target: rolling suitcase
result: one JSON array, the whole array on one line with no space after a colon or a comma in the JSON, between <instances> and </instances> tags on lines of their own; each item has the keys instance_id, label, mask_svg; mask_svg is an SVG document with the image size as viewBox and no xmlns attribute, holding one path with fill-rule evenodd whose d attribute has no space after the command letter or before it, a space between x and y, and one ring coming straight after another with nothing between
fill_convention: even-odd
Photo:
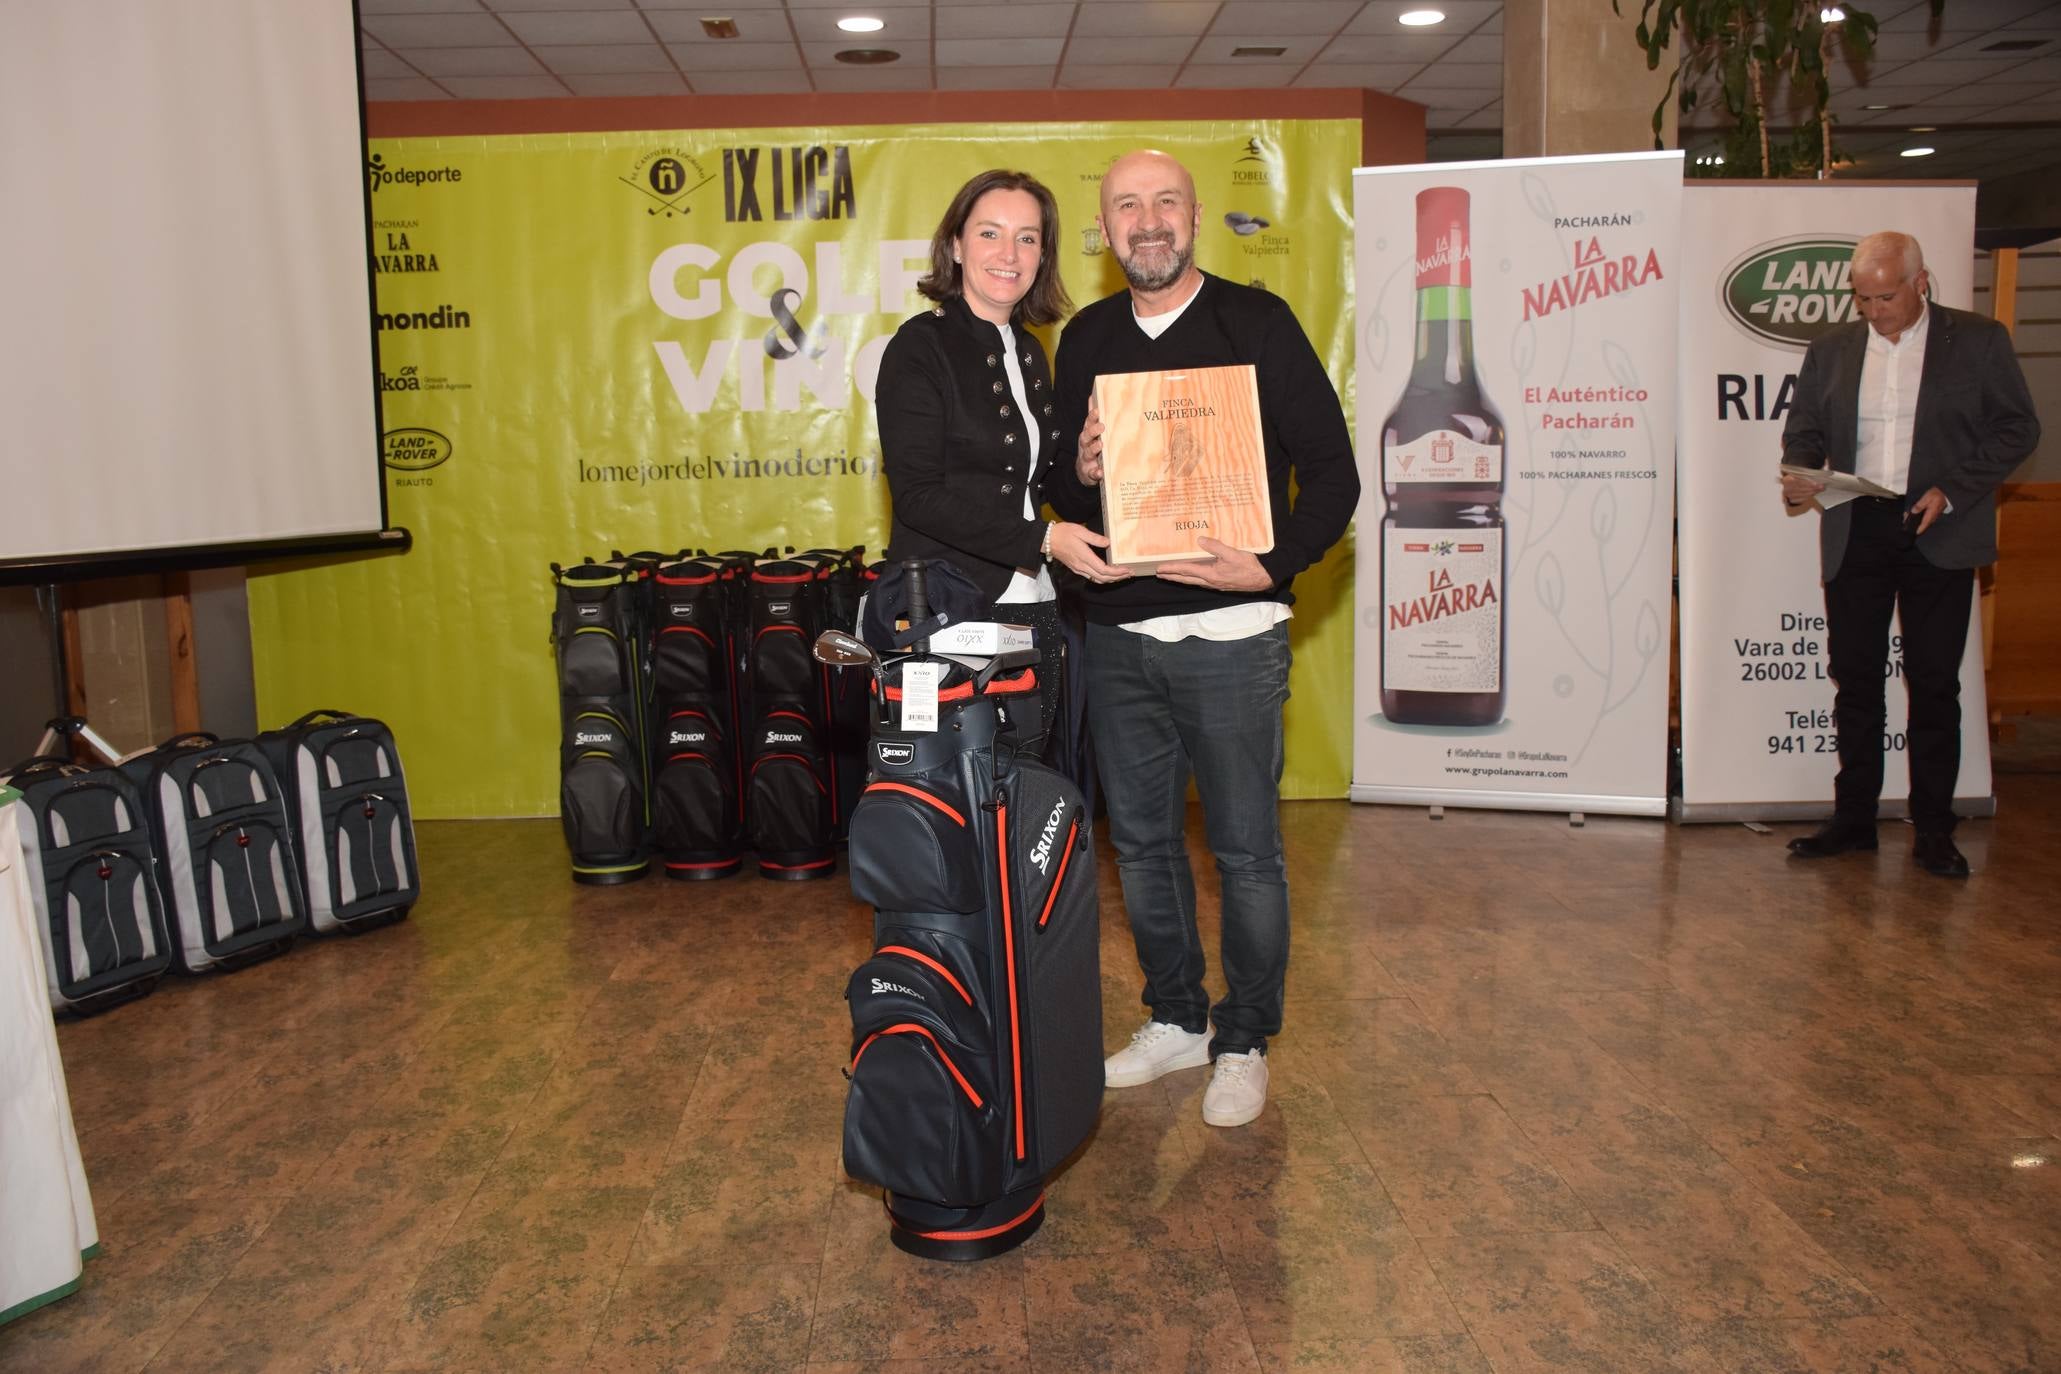
<instances>
[{"instance_id":1,"label":"rolling suitcase","mask_svg":"<svg viewBox=\"0 0 2061 1374\"><path fill-rule=\"evenodd\" d=\"M149 993L172 964L172 952L157 884L157 863L145 805L132 780L114 767L79 765L55 754L33 757L0 773L0 782L17 789L17 833L46 963L52 1005L88 1016Z\"/></svg>"},{"instance_id":2,"label":"rolling suitcase","mask_svg":"<svg viewBox=\"0 0 2061 1374\"><path fill-rule=\"evenodd\" d=\"M178 965L187 972L239 968L285 952L307 926L286 802L271 765L253 740L225 740L198 732L178 737L122 763L121 770L136 784L149 814L153 843L159 855L159 888Z\"/></svg>"},{"instance_id":3,"label":"rolling suitcase","mask_svg":"<svg viewBox=\"0 0 2061 1374\"><path fill-rule=\"evenodd\" d=\"M877 721L868 749L868 781L851 816L849 860L852 893L875 907L874 950L846 985L853 1028L842 1154L847 1173L884 1189L892 1241L909 1253L946 1260L982 1259L1018 1245L1042 1224L1045 1181L1093 1129L1103 1091L1098 913L1091 819L1075 786L1056 771L1013 754L1008 697L1036 699L1030 673L983 681L963 667L948 665L935 731L909 730ZM875 681L890 719L902 695L890 672Z\"/></svg>"},{"instance_id":4,"label":"rolling suitcase","mask_svg":"<svg viewBox=\"0 0 2061 1374\"><path fill-rule=\"evenodd\" d=\"M297 844L301 890L311 926L316 932L360 931L404 918L419 895L419 873L411 810L398 751L390 729L379 720L331 710L315 710L284 727L256 737L281 783Z\"/></svg>"}]
</instances>

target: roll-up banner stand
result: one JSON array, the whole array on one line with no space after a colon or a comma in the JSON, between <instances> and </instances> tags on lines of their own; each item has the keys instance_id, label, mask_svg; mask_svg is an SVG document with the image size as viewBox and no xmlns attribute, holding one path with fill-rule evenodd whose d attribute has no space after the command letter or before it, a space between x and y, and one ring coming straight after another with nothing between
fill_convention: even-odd
<instances>
[{"instance_id":1,"label":"roll-up banner stand","mask_svg":"<svg viewBox=\"0 0 2061 1374\"><path fill-rule=\"evenodd\" d=\"M1666 812L1669 609L1682 159L1673 152L1360 169L1355 174L1358 446L1363 485L1357 565L1353 801L1658 815Z\"/></svg>"},{"instance_id":2,"label":"roll-up banner stand","mask_svg":"<svg viewBox=\"0 0 2061 1374\"><path fill-rule=\"evenodd\" d=\"M1674 812L1681 821L1790 820L1829 816L1837 761L1815 510L1789 515L1779 497L1780 436L1805 348L1814 337L1856 316L1848 278L1852 246L1867 233L1891 228L1914 235L1923 246L1934 302L1967 309L1972 298L1975 186L1971 183L1851 184L1699 183L1685 189L1680 471L1681 793ZM1980 632L1972 629L1962 665L1962 750L1955 805L1961 815L1993 814ZM1901 652L1891 641L1882 815L1902 816L1908 795Z\"/></svg>"}]
</instances>

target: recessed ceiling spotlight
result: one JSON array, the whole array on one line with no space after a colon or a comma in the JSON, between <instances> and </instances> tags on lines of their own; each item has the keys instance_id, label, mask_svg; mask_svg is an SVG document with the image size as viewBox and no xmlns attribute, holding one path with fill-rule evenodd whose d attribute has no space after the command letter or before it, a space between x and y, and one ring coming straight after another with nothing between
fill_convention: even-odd
<instances>
[{"instance_id":1,"label":"recessed ceiling spotlight","mask_svg":"<svg viewBox=\"0 0 2061 1374\"><path fill-rule=\"evenodd\" d=\"M1937 132L1937 126L1909 126L1907 131L1914 134L1925 134Z\"/></svg>"},{"instance_id":2,"label":"recessed ceiling spotlight","mask_svg":"<svg viewBox=\"0 0 2061 1374\"><path fill-rule=\"evenodd\" d=\"M1831 5L1821 9L1819 16L1822 24L1830 25L1843 22L1847 16L1845 11L1837 5Z\"/></svg>"},{"instance_id":3,"label":"recessed ceiling spotlight","mask_svg":"<svg viewBox=\"0 0 2061 1374\"><path fill-rule=\"evenodd\" d=\"M1919 146L1901 150L1900 156L1906 158L1913 158L1929 156L1934 154L1936 150L1929 146Z\"/></svg>"},{"instance_id":4,"label":"recessed ceiling spotlight","mask_svg":"<svg viewBox=\"0 0 2061 1374\"><path fill-rule=\"evenodd\" d=\"M840 51L834 54L835 61L855 65L876 65L888 63L898 60L901 54L895 50L861 48Z\"/></svg>"},{"instance_id":5,"label":"recessed ceiling spotlight","mask_svg":"<svg viewBox=\"0 0 2061 1374\"><path fill-rule=\"evenodd\" d=\"M868 16L850 16L837 21L837 27L843 31L853 33L870 33L882 31L885 22L880 18Z\"/></svg>"},{"instance_id":6,"label":"recessed ceiling spotlight","mask_svg":"<svg viewBox=\"0 0 2061 1374\"><path fill-rule=\"evenodd\" d=\"M1865 111L1886 111L1894 108L1888 104L1867 104L1860 107Z\"/></svg>"},{"instance_id":7,"label":"recessed ceiling spotlight","mask_svg":"<svg viewBox=\"0 0 2061 1374\"><path fill-rule=\"evenodd\" d=\"M1442 23L1446 17L1443 12L1433 9L1421 9L1402 13L1397 20L1401 25L1412 27L1425 27Z\"/></svg>"}]
</instances>

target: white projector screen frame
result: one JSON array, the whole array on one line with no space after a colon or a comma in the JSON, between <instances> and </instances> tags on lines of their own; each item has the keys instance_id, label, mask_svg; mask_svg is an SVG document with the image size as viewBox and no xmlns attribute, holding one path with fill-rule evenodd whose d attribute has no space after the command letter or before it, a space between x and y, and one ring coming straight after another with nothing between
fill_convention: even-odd
<instances>
[{"instance_id":1,"label":"white projector screen frame","mask_svg":"<svg viewBox=\"0 0 2061 1374\"><path fill-rule=\"evenodd\" d=\"M0 260L11 267L5 330L0 330L0 492L0 572L169 550L376 535L385 525L356 12L349 0L0 0L0 177L12 203L0 220Z\"/></svg>"}]
</instances>

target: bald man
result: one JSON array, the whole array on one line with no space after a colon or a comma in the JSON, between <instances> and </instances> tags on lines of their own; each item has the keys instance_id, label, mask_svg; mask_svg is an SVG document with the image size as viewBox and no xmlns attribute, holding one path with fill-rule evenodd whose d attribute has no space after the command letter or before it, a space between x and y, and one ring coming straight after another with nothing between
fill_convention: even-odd
<instances>
[{"instance_id":1,"label":"bald man","mask_svg":"<svg viewBox=\"0 0 2061 1374\"><path fill-rule=\"evenodd\" d=\"M2009 334L1993 320L1928 303L1923 250L1910 235L1885 231L1863 238L1853 252L1850 281L1861 319L1830 330L1808 346L1783 434L1783 462L1859 474L1898 495L1855 498L1822 511L1820 542L1839 759L1833 818L1813 834L1790 841L1790 853L1806 860L1877 849L1876 810L1883 777L1889 630L1893 610L1900 615L1905 683L1910 697L1907 737L1914 862L1929 874L1968 877L1969 865L1954 843L1953 792L1960 761L1959 675L1970 616L1974 569L1995 560L1995 490L2037 445L2040 428ZM1783 501L1793 510L1805 510L1826 487L1808 477L1782 476Z\"/></svg>"},{"instance_id":2,"label":"bald man","mask_svg":"<svg viewBox=\"0 0 2061 1374\"><path fill-rule=\"evenodd\" d=\"M1281 1030L1290 909L1277 817L1289 665L1290 584L1343 534L1357 504L1360 481L1336 389L1288 306L1274 295L1207 274L1194 265L1202 212L1190 172L1163 152L1139 151L1118 159L1102 179L1099 225L1125 273L1129 288L1083 309L1062 333L1055 367L1061 440L1046 498L1066 517L1101 531L1101 425L1088 411L1097 375L1250 363L1256 370L1275 536L1274 549L1257 556L1202 537L1209 559L1085 588L1087 707L1127 911L1143 975L1149 1022L1105 1062L1105 1083L1117 1089L1214 1062L1201 1113L1211 1126L1240 1126L1260 1116L1267 1094L1267 1041ZM1220 879L1224 996L1213 1005L1204 987L1205 957L1197 927L1195 885L1185 845L1186 793L1192 774Z\"/></svg>"}]
</instances>

